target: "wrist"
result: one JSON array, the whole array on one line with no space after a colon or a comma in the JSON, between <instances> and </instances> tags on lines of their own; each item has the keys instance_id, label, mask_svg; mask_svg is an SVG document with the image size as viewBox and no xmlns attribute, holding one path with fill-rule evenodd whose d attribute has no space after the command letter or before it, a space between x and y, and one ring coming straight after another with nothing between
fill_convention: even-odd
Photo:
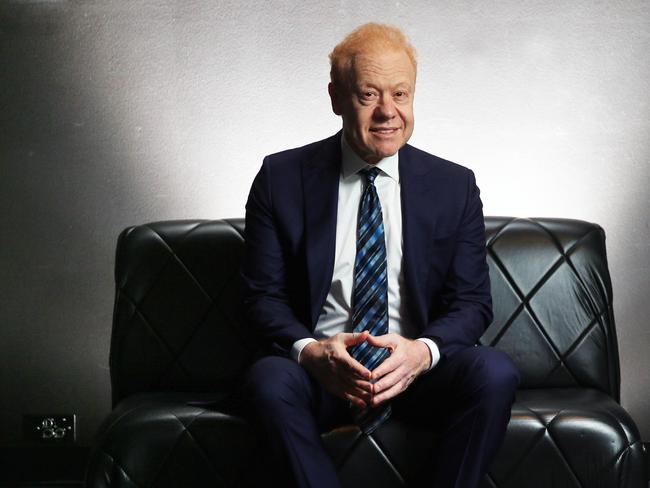
<instances>
[{"instance_id":1,"label":"wrist","mask_svg":"<svg viewBox=\"0 0 650 488\"><path fill-rule=\"evenodd\" d=\"M428 345L424 342L420 340L413 341L417 344L419 353L419 359L418 363L420 367L418 372L420 373L428 371L431 366L432 362L432 358L430 349Z\"/></svg>"},{"instance_id":2,"label":"wrist","mask_svg":"<svg viewBox=\"0 0 650 488\"><path fill-rule=\"evenodd\" d=\"M318 346L319 342L314 339L303 346L298 357L298 363L302 365L309 361L315 354Z\"/></svg>"},{"instance_id":3,"label":"wrist","mask_svg":"<svg viewBox=\"0 0 650 488\"><path fill-rule=\"evenodd\" d=\"M420 337L416 339L423 343L428 347L430 355L430 362L425 372L428 372L436 366L440 359L440 352L438 346L431 338L425 337Z\"/></svg>"},{"instance_id":4,"label":"wrist","mask_svg":"<svg viewBox=\"0 0 650 488\"><path fill-rule=\"evenodd\" d=\"M298 363L300 364L300 357L305 346L311 342L315 342L316 340L310 337L300 339L294 342L291 348L290 353L290 357Z\"/></svg>"}]
</instances>

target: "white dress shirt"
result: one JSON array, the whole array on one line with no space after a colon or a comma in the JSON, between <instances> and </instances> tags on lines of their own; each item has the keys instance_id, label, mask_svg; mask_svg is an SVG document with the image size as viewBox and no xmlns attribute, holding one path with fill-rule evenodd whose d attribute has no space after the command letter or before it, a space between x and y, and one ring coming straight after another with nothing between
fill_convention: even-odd
<instances>
[{"instance_id":1,"label":"white dress shirt","mask_svg":"<svg viewBox=\"0 0 650 488\"><path fill-rule=\"evenodd\" d=\"M298 361L302 349L309 343L319 339L333 336L339 332L352 332L352 312L353 280L356 252L358 212L366 178L357 173L364 168L373 166L365 162L352 150L343 136L341 137L342 161L338 195L335 254L333 274L331 286L313 333L315 338L300 339L293 344L291 351L292 358ZM374 166L381 170L375 180L375 186L381 204L387 256L388 306L388 331L411 339L416 336L417 332L409 320L403 298L404 289L402 222L398 158L397 154L383 159ZM431 354L431 363L428 369L433 368L441 357L436 343L427 338L417 338L428 346Z\"/></svg>"}]
</instances>

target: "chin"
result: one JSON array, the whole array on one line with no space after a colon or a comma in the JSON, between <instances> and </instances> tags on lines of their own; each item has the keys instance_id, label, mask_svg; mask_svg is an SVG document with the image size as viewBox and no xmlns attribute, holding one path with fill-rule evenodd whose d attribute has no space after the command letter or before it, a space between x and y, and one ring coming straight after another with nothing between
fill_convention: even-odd
<instances>
[{"instance_id":1,"label":"chin","mask_svg":"<svg viewBox=\"0 0 650 488\"><path fill-rule=\"evenodd\" d=\"M376 151L377 156L381 159L392 156L393 155L398 152L398 151L401 146L397 144L395 144L388 147L384 147L380 148Z\"/></svg>"}]
</instances>

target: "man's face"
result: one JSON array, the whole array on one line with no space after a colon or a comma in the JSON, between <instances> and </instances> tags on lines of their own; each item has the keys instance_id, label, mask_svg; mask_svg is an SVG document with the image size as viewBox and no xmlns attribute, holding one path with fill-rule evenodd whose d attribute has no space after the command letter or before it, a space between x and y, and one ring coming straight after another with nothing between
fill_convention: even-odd
<instances>
[{"instance_id":1,"label":"man's face","mask_svg":"<svg viewBox=\"0 0 650 488\"><path fill-rule=\"evenodd\" d=\"M412 134L414 125L413 108L413 100L416 74L409 58L404 51L393 51L368 53L357 56L353 62L349 90L341 89L337 91L330 83L330 94L334 111L337 115L341 115L343 120L343 129L347 142L360 157L370 164L375 164L380 160L396 153L408 140Z\"/></svg>"}]
</instances>

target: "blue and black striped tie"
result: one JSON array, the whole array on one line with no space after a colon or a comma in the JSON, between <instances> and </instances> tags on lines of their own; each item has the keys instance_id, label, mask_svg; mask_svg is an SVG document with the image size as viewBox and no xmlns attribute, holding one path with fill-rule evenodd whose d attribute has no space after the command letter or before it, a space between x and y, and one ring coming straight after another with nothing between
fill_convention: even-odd
<instances>
[{"instance_id":1,"label":"blue and black striped tie","mask_svg":"<svg viewBox=\"0 0 650 488\"><path fill-rule=\"evenodd\" d=\"M353 296L353 313L352 320L353 332L369 331L371 335L376 336L388 333L388 309L387 260L382 212L374 181L380 170L374 167L359 171L366 179L366 184L362 195L359 212L357 235L357 252L354 271ZM350 355L371 371L390 355L388 348L375 347L364 342L349 348ZM391 415L390 404L383 404L378 407L363 409L355 414L355 421L365 434L370 434Z\"/></svg>"}]
</instances>

